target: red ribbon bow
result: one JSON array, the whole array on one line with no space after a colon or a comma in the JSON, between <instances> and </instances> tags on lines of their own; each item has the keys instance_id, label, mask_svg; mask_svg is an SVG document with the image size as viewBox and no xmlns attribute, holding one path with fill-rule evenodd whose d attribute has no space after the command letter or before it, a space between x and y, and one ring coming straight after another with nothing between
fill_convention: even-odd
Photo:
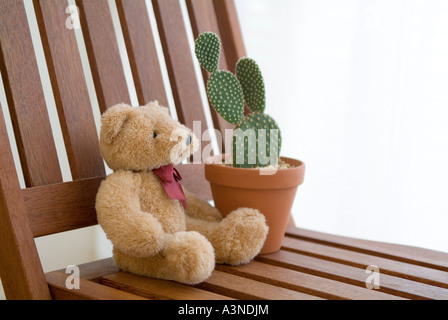
<instances>
[{"instance_id":1,"label":"red ribbon bow","mask_svg":"<svg viewBox=\"0 0 448 320\"><path fill-rule=\"evenodd\" d=\"M185 210L186 207L186 197L179 182L182 178L178 171L174 167L171 163L170 165L163 166L157 169L152 170L159 178L165 190L169 197L173 199L180 200Z\"/></svg>"}]
</instances>

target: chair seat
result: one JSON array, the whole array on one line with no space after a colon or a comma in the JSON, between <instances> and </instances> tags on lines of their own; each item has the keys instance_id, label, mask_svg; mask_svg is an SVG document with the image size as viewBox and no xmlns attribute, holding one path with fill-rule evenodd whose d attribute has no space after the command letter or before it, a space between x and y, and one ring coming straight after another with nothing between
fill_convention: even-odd
<instances>
[{"instance_id":1,"label":"chair seat","mask_svg":"<svg viewBox=\"0 0 448 320\"><path fill-rule=\"evenodd\" d=\"M65 282L69 275L63 269L45 274L53 299L152 299L212 300L241 299L264 299L275 300L310 299L448 299L448 254L419 248L355 239L321 233L289 226L281 250L273 254L257 256L250 264L239 266L217 265L211 277L195 287L174 282L143 277L121 271L110 258L80 265L80 289L67 289ZM377 284L379 288L368 289L369 285ZM377 274L372 274L370 270L375 270Z\"/></svg>"}]
</instances>

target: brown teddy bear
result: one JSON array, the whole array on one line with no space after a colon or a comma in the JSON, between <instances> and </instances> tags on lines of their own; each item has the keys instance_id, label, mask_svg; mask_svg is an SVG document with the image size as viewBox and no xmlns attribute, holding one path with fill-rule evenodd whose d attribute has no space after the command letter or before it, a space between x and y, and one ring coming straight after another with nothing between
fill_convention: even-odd
<instances>
[{"instance_id":1,"label":"brown teddy bear","mask_svg":"<svg viewBox=\"0 0 448 320\"><path fill-rule=\"evenodd\" d=\"M107 164L114 172L103 181L99 189L96 200L97 220L113 244L113 256L117 265L125 271L156 278L167 279L189 284L195 284L203 281L210 276L216 263L236 265L249 262L260 250L265 240L268 229L266 225L264 216L254 209L242 208L236 210L223 219L219 211L182 188L178 182L181 178L173 167L194 153L198 145L198 140L189 129L171 118L167 108L160 106L156 101L141 107L131 107L122 103L112 107L103 114L100 141L101 152Z\"/></svg>"}]
</instances>

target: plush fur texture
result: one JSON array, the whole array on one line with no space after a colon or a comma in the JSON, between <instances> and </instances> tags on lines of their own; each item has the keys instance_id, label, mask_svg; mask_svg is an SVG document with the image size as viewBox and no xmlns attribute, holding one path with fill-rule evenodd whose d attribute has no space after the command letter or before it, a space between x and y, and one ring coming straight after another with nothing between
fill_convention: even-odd
<instances>
[{"instance_id":1,"label":"plush fur texture","mask_svg":"<svg viewBox=\"0 0 448 320\"><path fill-rule=\"evenodd\" d=\"M189 129L171 118L167 109L160 106L156 101L145 106L133 108L123 104L113 106L103 114L100 141L101 152L106 162L114 172L103 181L97 195L96 206L98 221L113 245L113 253L116 264L123 270L142 275L192 284L202 282L210 276L215 266L215 262L236 265L249 262L260 250L264 242L268 231L264 216L254 209L242 208L236 210L223 219L219 211L184 189L187 200L187 206L185 211L180 201L171 199L166 193L159 179L152 170L168 164L179 164L197 149L198 141ZM185 143L191 136L191 144Z\"/></svg>"}]
</instances>

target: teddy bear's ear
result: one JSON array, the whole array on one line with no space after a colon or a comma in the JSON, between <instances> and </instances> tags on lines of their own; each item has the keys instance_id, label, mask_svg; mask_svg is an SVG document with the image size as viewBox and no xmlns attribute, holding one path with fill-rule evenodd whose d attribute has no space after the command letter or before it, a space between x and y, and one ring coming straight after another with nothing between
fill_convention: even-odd
<instances>
[{"instance_id":1,"label":"teddy bear's ear","mask_svg":"<svg viewBox=\"0 0 448 320\"><path fill-rule=\"evenodd\" d=\"M158 101L156 100L154 100L149 102L144 106L155 107L159 107L160 105Z\"/></svg>"},{"instance_id":2,"label":"teddy bear's ear","mask_svg":"<svg viewBox=\"0 0 448 320\"><path fill-rule=\"evenodd\" d=\"M102 116L101 122L102 124L101 128L101 132L104 138L106 143L110 144L121 130L123 126L126 122L131 114L133 109L131 106L124 104L119 104L109 108Z\"/></svg>"},{"instance_id":3,"label":"teddy bear's ear","mask_svg":"<svg viewBox=\"0 0 448 320\"><path fill-rule=\"evenodd\" d=\"M152 101L146 104L146 106L151 107L155 107L165 112L165 113L169 114L169 109L167 107L161 106L157 100L153 100L155 101Z\"/></svg>"},{"instance_id":4,"label":"teddy bear's ear","mask_svg":"<svg viewBox=\"0 0 448 320\"><path fill-rule=\"evenodd\" d=\"M160 109L164 112L169 115L170 113L169 109L167 107L161 106L160 105Z\"/></svg>"}]
</instances>

